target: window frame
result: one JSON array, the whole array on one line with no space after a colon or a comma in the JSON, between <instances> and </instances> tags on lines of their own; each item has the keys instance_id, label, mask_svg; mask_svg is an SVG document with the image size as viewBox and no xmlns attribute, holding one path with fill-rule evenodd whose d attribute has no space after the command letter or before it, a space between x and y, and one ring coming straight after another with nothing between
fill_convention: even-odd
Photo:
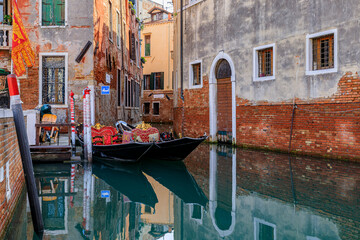
<instances>
[{"instance_id":1,"label":"window frame","mask_svg":"<svg viewBox=\"0 0 360 240\"><path fill-rule=\"evenodd\" d=\"M266 81L275 80L276 76L276 44L274 43L270 44L260 46L253 48L253 81L256 82ZM267 48L272 48L272 76L258 77L259 73L258 68L259 70L258 59L258 52L262 50L269 49Z\"/></svg>"},{"instance_id":2,"label":"window frame","mask_svg":"<svg viewBox=\"0 0 360 240\"><path fill-rule=\"evenodd\" d=\"M64 28L68 26L68 0L64 0L65 2L65 10L64 25L54 25L48 26L42 25L42 0L39 3L39 26L42 28Z\"/></svg>"},{"instance_id":3,"label":"window frame","mask_svg":"<svg viewBox=\"0 0 360 240\"><path fill-rule=\"evenodd\" d=\"M43 105L42 100L42 73L43 65L42 67L43 57L50 57L59 56L63 56L65 61L65 92L64 96L65 100L64 104L49 104L54 108L67 108L68 106L68 67L69 69L68 62L68 53L66 52L43 52L39 53L39 106L41 106Z\"/></svg>"},{"instance_id":4,"label":"window frame","mask_svg":"<svg viewBox=\"0 0 360 240\"><path fill-rule=\"evenodd\" d=\"M113 34L113 18L112 13L113 8L112 4L113 5L111 0L108 1L109 5L108 5L109 7L108 11L109 17L109 40L112 44L113 42L114 37Z\"/></svg>"},{"instance_id":5,"label":"window frame","mask_svg":"<svg viewBox=\"0 0 360 240\"><path fill-rule=\"evenodd\" d=\"M116 30L117 34L116 39L116 45L120 51L121 49L121 15L118 9L116 9L116 17L117 15L116 22Z\"/></svg>"},{"instance_id":6,"label":"window frame","mask_svg":"<svg viewBox=\"0 0 360 240\"><path fill-rule=\"evenodd\" d=\"M189 89L193 89L202 88L203 86L203 82L202 73L203 75L202 66L202 59L198 60L196 60L189 63ZM193 65L195 65L196 64L200 64L200 84L198 85L194 85L193 72Z\"/></svg>"},{"instance_id":7,"label":"window frame","mask_svg":"<svg viewBox=\"0 0 360 240\"><path fill-rule=\"evenodd\" d=\"M274 240L278 239L277 238L276 229L276 225L272 223L266 221L262 219L256 218L255 216L254 221L254 240L259 240L258 236L259 230L258 232L260 222L261 224L269 226L273 228L274 230Z\"/></svg>"},{"instance_id":8,"label":"window frame","mask_svg":"<svg viewBox=\"0 0 360 240\"><path fill-rule=\"evenodd\" d=\"M144 102L143 105L143 113L145 116L150 115L151 111L151 103L149 102ZM149 111L147 114L145 111L145 104L149 104Z\"/></svg>"},{"instance_id":9,"label":"window frame","mask_svg":"<svg viewBox=\"0 0 360 240\"><path fill-rule=\"evenodd\" d=\"M154 116L160 116L160 102L159 101L155 101L153 102L152 103L152 111L153 109L152 114ZM159 108L158 109L158 114L155 114L154 112L155 108L154 105L157 104L158 104Z\"/></svg>"},{"instance_id":10,"label":"window frame","mask_svg":"<svg viewBox=\"0 0 360 240\"><path fill-rule=\"evenodd\" d=\"M312 34L307 34L306 37L306 70L305 74L308 75L317 75L330 73L334 73L338 72L338 38L337 29L333 29L329 30ZM314 70L312 69L313 59L312 50L312 39L323 37L328 35L333 35L334 37L334 50L333 54L334 60L334 66L335 67L326 69Z\"/></svg>"}]
</instances>

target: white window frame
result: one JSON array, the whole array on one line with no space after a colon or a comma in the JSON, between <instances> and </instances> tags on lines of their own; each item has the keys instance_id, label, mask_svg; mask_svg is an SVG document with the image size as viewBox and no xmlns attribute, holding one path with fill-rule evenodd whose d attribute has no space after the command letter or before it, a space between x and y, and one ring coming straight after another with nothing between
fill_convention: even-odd
<instances>
[{"instance_id":1,"label":"white window frame","mask_svg":"<svg viewBox=\"0 0 360 240\"><path fill-rule=\"evenodd\" d=\"M119 50L121 50L121 34L122 36L121 29L121 16L119 11L117 8L116 13L117 18L116 21L116 25L117 31L116 31L117 33L116 44Z\"/></svg>"},{"instance_id":2,"label":"white window frame","mask_svg":"<svg viewBox=\"0 0 360 240\"><path fill-rule=\"evenodd\" d=\"M68 0L65 0L65 23L64 25L48 26L43 26L42 23L42 1L39 1L39 26L42 28L66 28L64 27L68 26Z\"/></svg>"},{"instance_id":3,"label":"white window frame","mask_svg":"<svg viewBox=\"0 0 360 240\"><path fill-rule=\"evenodd\" d=\"M256 82L267 81L271 80L275 80L276 76L276 47L275 43L273 43L271 44L265 45L253 48L253 81ZM273 49L272 54L273 54L272 59L273 59L272 68L273 75L271 76L261 77L257 76L259 75L258 66L258 51L265 49L269 49L267 48L271 48Z\"/></svg>"},{"instance_id":4,"label":"white window frame","mask_svg":"<svg viewBox=\"0 0 360 240\"><path fill-rule=\"evenodd\" d=\"M109 5L108 4L109 8L110 8L111 5L111 9L109 9L108 13L109 13L109 40L112 44L113 42L114 37L113 34L113 13L112 15L113 9L113 4L111 0L108 1Z\"/></svg>"},{"instance_id":5,"label":"white window frame","mask_svg":"<svg viewBox=\"0 0 360 240\"><path fill-rule=\"evenodd\" d=\"M203 86L202 69L202 60L200 59L201 60L196 60L192 62L189 63L189 88L192 89L202 88ZM200 84L198 85L194 85L193 72L193 65L200 63Z\"/></svg>"},{"instance_id":6,"label":"white window frame","mask_svg":"<svg viewBox=\"0 0 360 240\"><path fill-rule=\"evenodd\" d=\"M339 72L338 71L338 38L337 29L333 29L329 30L312 34L308 34L306 37L306 75L316 75ZM312 67L312 61L313 63L312 54L312 39L328 35L330 35L333 34L334 36L334 54L333 52L334 60L334 66L333 68L317 70L313 70Z\"/></svg>"},{"instance_id":7,"label":"white window frame","mask_svg":"<svg viewBox=\"0 0 360 240\"><path fill-rule=\"evenodd\" d=\"M274 240L276 240L277 239L276 234L276 225L272 223L270 223L262 219L256 218L254 218L254 240L259 240L258 237L258 233L259 225L260 223L271 227L274 229Z\"/></svg>"},{"instance_id":8,"label":"white window frame","mask_svg":"<svg viewBox=\"0 0 360 240\"><path fill-rule=\"evenodd\" d=\"M64 96L65 100L65 104L49 104L54 108L67 108L68 106L68 53L66 52L60 52L62 53L56 52L42 52L40 53L39 54L39 106L42 106L42 61L43 57L63 56L65 59L65 94Z\"/></svg>"},{"instance_id":9,"label":"white window frame","mask_svg":"<svg viewBox=\"0 0 360 240\"><path fill-rule=\"evenodd\" d=\"M151 115L156 116L160 116L160 105L161 105L160 102L161 101L156 101L152 102L152 111ZM155 110L154 105L156 103L158 103L159 105L159 114L154 114L154 108Z\"/></svg>"}]
</instances>

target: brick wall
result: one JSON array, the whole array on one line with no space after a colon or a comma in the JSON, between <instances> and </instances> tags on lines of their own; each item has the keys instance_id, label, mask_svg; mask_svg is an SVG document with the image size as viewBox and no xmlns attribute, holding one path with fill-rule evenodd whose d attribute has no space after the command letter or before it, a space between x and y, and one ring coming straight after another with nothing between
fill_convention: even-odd
<instances>
[{"instance_id":1,"label":"brick wall","mask_svg":"<svg viewBox=\"0 0 360 240\"><path fill-rule=\"evenodd\" d=\"M202 136L205 132L209 135L209 85L207 77L203 77L203 88L197 89L184 89L184 109L183 107L183 103L180 97L180 88L178 91L179 94L178 105L174 110L174 129L175 133L179 134L183 130L185 136L194 137ZM182 122L183 124L183 129L182 126Z\"/></svg>"},{"instance_id":2,"label":"brick wall","mask_svg":"<svg viewBox=\"0 0 360 240\"><path fill-rule=\"evenodd\" d=\"M334 95L327 98L305 99L294 99L298 107L295 111L291 150L298 153L326 157L347 159L359 161L360 157L360 149L357 147L360 143L360 76L356 73L347 72L339 81L337 91ZM251 102L245 99L236 98L236 113L237 145L283 151L287 151L289 146L290 132L293 104L293 100L282 102ZM174 109L174 130L178 133L182 131L181 123L184 119L184 135L194 137L205 132L209 133L209 104L208 97L209 93L207 77L204 77L204 87L200 89L184 90L185 101L184 118L182 115L182 102L179 98L179 106Z\"/></svg>"},{"instance_id":3,"label":"brick wall","mask_svg":"<svg viewBox=\"0 0 360 240\"><path fill-rule=\"evenodd\" d=\"M172 123L173 119L173 94L172 90L144 90L143 95L141 102L143 117L142 116L143 121L147 122L164 123ZM153 112L153 103L159 103L159 115L154 115ZM144 103L149 103L150 105L150 110L149 114L145 114Z\"/></svg>"},{"instance_id":4,"label":"brick wall","mask_svg":"<svg viewBox=\"0 0 360 240\"><path fill-rule=\"evenodd\" d=\"M18 200L21 194L24 184L24 177L20 155L18 145L13 118L9 116L6 117L2 116L4 112L8 112L9 110L6 111L0 110L0 180L0 239L3 235L7 225L11 219L12 215L14 211ZM7 174L7 168L9 171ZM9 187L10 189L10 195L9 192Z\"/></svg>"}]
</instances>

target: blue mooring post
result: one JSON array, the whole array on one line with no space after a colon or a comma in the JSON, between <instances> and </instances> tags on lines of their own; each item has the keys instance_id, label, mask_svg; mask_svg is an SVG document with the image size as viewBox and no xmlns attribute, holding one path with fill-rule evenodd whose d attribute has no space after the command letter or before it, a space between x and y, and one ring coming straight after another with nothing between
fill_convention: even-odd
<instances>
[{"instance_id":1,"label":"blue mooring post","mask_svg":"<svg viewBox=\"0 0 360 240\"><path fill-rule=\"evenodd\" d=\"M40 208L38 192L37 192L32 161L31 156L29 144L26 130L25 125L24 117L18 88L16 75L12 74L7 76L7 78L10 96L10 105L12 110L18 141L24 172L30 207L34 230L37 234L42 235L44 230L44 225Z\"/></svg>"}]
</instances>

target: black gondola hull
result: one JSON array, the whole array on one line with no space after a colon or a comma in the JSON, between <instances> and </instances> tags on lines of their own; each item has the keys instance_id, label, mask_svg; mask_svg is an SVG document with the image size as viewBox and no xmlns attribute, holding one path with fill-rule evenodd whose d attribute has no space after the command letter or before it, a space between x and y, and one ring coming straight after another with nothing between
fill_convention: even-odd
<instances>
[{"instance_id":1,"label":"black gondola hull","mask_svg":"<svg viewBox=\"0 0 360 240\"><path fill-rule=\"evenodd\" d=\"M120 162L136 162L140 161L153 146L153 143L124 143L126 144L110 145L93 145L93 156L103 159L103 161Z\"/></svg>"},{"instance_id":2,"label":"black gondola hull","mask_svg":"<svg viewBox=\"0 0 360 240\"><path fill-rule=\"evenodd\" d=\"M145 154L145 158L162 160L173 161L180 161L184 159L200 144L208 137L204 136L199 138L194 138L184 137L184 138L167 141L154 143L154 146Z\"/></svg>"}]
</instances>

